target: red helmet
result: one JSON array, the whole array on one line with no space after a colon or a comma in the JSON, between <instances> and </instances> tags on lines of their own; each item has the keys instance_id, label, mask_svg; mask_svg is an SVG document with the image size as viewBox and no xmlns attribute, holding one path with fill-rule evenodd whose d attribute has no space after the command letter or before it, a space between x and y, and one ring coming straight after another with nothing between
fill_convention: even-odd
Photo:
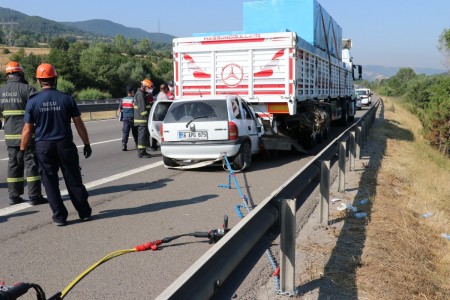
<instances>
[{"instance_id":1,"label":"red helmet","mask_svg":"<svg viewBox=\"0 0 450 300\"><path fill-rule=\"evenodd\" d=\"M36 71L36 78L41 79L49 78L53 78L58 76L55 69L53 65L46 63L42 63L44 64L39 65Z\"/></svg>"},{"instance_id":2,"label":"red helmet","mask_svg":"<svg viewBox=\"0 0 450 300\"><path fill-rule=\"evenodd\" d=\"M148 79L145 79L141 82L142 86L143 86L151 88L153 87L153 85L152 81Z\"/></svg>"},{"instance_id":3,"label":"red helmet","mask_svg":"<svg viewBox=\"0 0 450 300\"><path fill-rule=\"evenodd\" d=\"M6 74L10 74L18 72L23 72L23 69L21 65L17 62L11 61L13 62L9 62L6 66Z\"/></svg>"}]
</instances>

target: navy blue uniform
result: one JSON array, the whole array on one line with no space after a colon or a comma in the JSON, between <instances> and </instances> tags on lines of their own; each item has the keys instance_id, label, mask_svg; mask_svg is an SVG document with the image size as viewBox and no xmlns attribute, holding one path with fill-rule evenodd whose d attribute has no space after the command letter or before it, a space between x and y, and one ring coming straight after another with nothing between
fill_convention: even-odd
<instances>
[{"instance_id":1,"label":"navy blue uniform","mask_svg":"<svg viewBox=\"0 0 450 300\"><path fill-rule=\"evenodd\" d=\"M36 152L40 168L41 179L46 191L48 200L53 213L53 220L56 222L65 222L68 216L68 212L62 200L59 188L59 182L58 171L61 169L70 198L81 219L90 217L92 211L88 201L88 193L82 182L78 152L73 140L73 136L71 128L71 117L80 117L80 112L74 99L69 95L61 92L53 88L48 89L44 89L30 98L26 105L24 123L34 123L35 130Z\"/></svg>"},{"instance_id":2,"label":"navy blue uniform","mask_svg":"<svg viewBox=\"0 0 450 300\"><path fill-rule=\"evenodd\" d=\"M34 141L32 140L24 155L24 165L19 165L17 160L21 139L22 130L24 123L23 119L26 103L31 94L36 93L36 90L31 86L21 76L9 75L6 84L0 88L0 111L5 118L4 130L7 149L9 158L8 165L7 181L10 203L20 202L20 197L24 192L25 174L26 178L29 198L33 201L42 197L41 190L41 180L38 173L38 164L34 154Z\"/></svg>"},{"instance_id":3,"label":"navy blue uniform","mask_svg":"<svg viewBox=\"0 0 450 300\"><path fill-rule=\"evenodd\" d=\"M131 96L127 96L120 101L119 108L122 114L122 120L123 124L122 131L122 145L126 147L128 141L130 130L131 130L136 146L138 143L138 130L136 126L134 126L134 98Z\"/></svg>"}]
</instances>

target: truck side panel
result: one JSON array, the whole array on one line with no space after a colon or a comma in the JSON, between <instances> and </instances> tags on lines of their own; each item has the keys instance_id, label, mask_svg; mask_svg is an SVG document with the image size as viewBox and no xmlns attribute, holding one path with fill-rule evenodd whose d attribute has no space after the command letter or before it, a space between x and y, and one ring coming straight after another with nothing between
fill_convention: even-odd
<instances>
[{"instance_id":1,"label":"truck side panel","mask_svg":"<svg viewBox=\"0 0 450 300\"><path fill-rule=\"evenodd\" d=\"M284 113L295 114L295 103L309 100L334 99L352 96L352 87L351 72L342 67L342 62L296 37L294 33L261 34L254 38L249 38L237 36L202 37L174 39L175 79L177 84L176 97L227 94L237 94L246 98L249 102L261 105L270 113ZM284 103L284 105L274 105L269 110L268 103Z\"/></svg>"}]
</instances>

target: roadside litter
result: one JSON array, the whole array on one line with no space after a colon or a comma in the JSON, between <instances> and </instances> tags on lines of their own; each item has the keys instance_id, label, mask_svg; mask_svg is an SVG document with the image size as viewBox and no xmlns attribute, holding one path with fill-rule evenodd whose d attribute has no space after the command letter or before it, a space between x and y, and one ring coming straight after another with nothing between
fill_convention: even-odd
<instances>
[{"instance_id":1,"label":"roadside litter","mask_svg":"<svg viewBox=\"0 0 450 300\"><path fill-rule=\"evenodd\" d=\"M336 208L339 211L343 211L347 210L351 212L357 212L357 208L354 206L350 204L341 203L341 206Z\"/></svg>"},{"instance_id":2,"label":"roadside litter","mask_svg":"<svg viewBox=\"0 0 450 300\"><path fill-rule=\"evenodd\" d=\"M421 218L427 218L432 216L434 214L432 212L428 212L423 214L422 213Z\"/></svg>"},{"instance_id":3,"label":"roadside litter","mask_svg":"<svg viewBox=\"0 0 450 300\"><path fill-rule=\"evenodd\" d=\"M450 234L446 233L442 233L441 236L446 239L450 241Z\"/></svg>"}]
</instances>

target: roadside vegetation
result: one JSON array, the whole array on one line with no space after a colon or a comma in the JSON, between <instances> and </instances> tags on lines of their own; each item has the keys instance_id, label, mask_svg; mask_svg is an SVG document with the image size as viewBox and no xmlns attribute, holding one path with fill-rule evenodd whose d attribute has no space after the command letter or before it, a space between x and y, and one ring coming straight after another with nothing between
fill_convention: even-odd
<instances>
[{"instance_id":1,"label":"roadside vegetation","mask_svg":"<svg viewBox=\"0 0 450 300\"><path fill-rule=\"evenodd\" d=\"M374 127L370 134L369 139L382 150L379 159L372 163L366 175L374 180L362 180L360 188L372 191L370 219L365 232L366 240L361 258L361 263L356 275L357 279L358 294L367 299L450 299L450 240L443 235L450 234L450 161L445 155L430 146L423 136L423 128L419 119L413 115L402 105L403 101L392 97L384 97L384 125Z\"/></svg>"},{"instance_id":2,"label":"roadside vegetation","mask_svg":"<svg viewBox=\"0 0 450 300\"><path fill-rule=\"evenodd\" d=\"M0 44L0 62L2 67L10 61L17 61L23 66L26 77L29 83L39 88L34 76L36 68L40 63L45 62L55 65L59 76L58 81L58 89L71 94L78 100L91 100L123 97L125 93L125 87L129 85L137 87L144 78L150 78L156 87L160 83L172 80L173 76L171 44L164 45L155 43L146 39L138 41L131 39L126 39L121 35L117 35L112 41L102 42L88 42L59 37L54 39L49 43L38 48L10 47ZM0 84L4 84L5 78L1 77Z\"/></svg>"}]
</instances>

